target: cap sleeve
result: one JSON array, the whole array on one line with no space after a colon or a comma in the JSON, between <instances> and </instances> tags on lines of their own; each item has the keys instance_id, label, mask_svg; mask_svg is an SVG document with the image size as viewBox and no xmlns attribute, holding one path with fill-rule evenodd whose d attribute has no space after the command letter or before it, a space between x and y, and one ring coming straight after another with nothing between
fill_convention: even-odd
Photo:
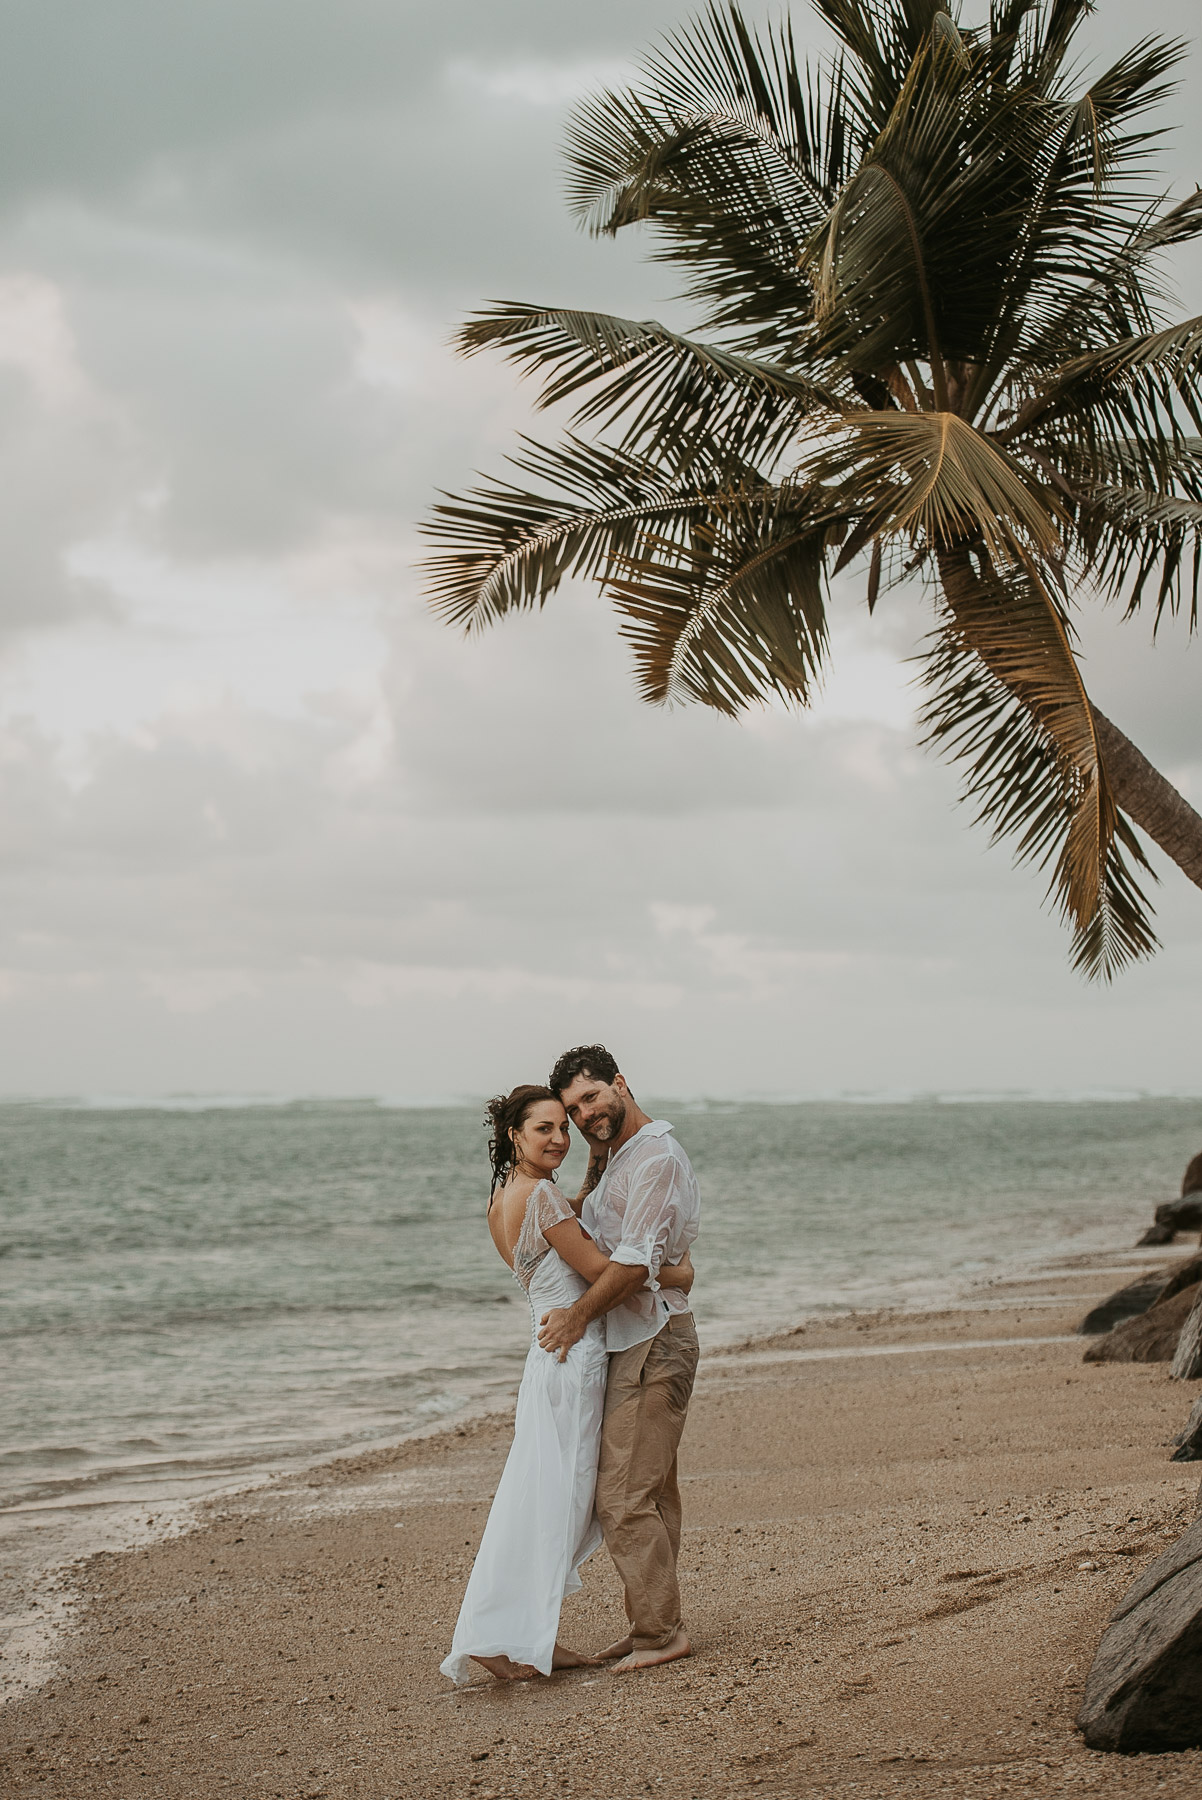
<instances>
[{"instance_id":1,"label":"cap sleeve","mask_svg":"<svg viewBox=\"0 0 1202 1800\"><path fill-rule=\"evenodd\" d=\"M544 1181L533 1192L528 1203L527 1214L531 1227L545 1243L545 1231L575 1217L572 1207L562 1194L548 1182Z\"/></svg>"},{"instance_id":2,"label":"cap sleeve","mask_svg":"<svg viewBox=\"0 0 1202 1800\"><path fill-rule=\"evenodd\" d=\"M522 1223L514 1249L514 1271L521 1285L528 1289L534 1269L551 1248L544 1233L574 1216L571 1206L550 1183L543 1181L536 1186L528 1197Z\"/></svg>"}]
</instances>

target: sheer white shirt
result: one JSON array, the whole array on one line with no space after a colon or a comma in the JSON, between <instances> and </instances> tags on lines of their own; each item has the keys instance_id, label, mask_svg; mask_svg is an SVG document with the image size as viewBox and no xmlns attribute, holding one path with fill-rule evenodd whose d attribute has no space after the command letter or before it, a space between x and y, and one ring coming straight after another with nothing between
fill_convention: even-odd
<instances>
[{"instance_id":1,"label":"sheer white shirt","mask_svg":"<svg viewBox=\"0 0 1202 1800\"><path fill-rule=\"evenodd\" d=\"M596 1243L615 1263L648 1267L648 1283L605 1316L607 1349L612 1352L628 1349L658 1334L671 1314L691 1311L689 1297L678 1289L661 1289L657 1278L662 1265L675 1265L697 1237L701 1195L687 1155L671 1134L674 1127L664 1120L649 1121L611 1157L599 1184L583 1201L582 1223Z\"/></svg>"}]
</instances>

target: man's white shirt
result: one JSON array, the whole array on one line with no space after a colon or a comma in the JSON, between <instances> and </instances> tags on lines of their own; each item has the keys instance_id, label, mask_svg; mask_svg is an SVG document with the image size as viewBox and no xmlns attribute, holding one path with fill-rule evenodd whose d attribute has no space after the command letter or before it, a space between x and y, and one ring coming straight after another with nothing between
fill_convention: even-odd
<instances>
[{"instance_id":1,"label":"man's white shirt","mask_svg":"<svg viewBox=\"0 0 1202 1800\"><path fill-rule=\"evenodd\" d=\"M611 1353L630 1348L658 1334L672 1313L689 1313L689 1297L677 1288L661 1289L657 1278L662 1265L675 1265L697 1238L701 1197L688 1157L671 1135L673 1128L667 1121L654 1120L645 1125L612 1156L598 1185L584 1200L581 1217L584 1228L612 1261L629 1266L647 1266L649 1282L605 1316L607 1348Z\"/></svg>"}]
</instances>

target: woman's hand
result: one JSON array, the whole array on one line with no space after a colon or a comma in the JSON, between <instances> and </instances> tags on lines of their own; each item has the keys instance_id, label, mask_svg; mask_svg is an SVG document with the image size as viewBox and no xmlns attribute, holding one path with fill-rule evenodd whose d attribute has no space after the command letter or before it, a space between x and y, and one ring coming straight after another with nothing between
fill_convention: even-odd
<instances>
[{"instance_id":1,"label":"woman's hand","mask_svg":"<svg viewBox=\"0 0 1202 1800\"><path fill-rule=\"evenodd\" d=\"M661 1266L659 1273L659 1282L661 1287L674 1287L687 1294L691 1291L695 1275L695 1270L687 1249L678 1264Z\"/></svg>"}]
</instances>

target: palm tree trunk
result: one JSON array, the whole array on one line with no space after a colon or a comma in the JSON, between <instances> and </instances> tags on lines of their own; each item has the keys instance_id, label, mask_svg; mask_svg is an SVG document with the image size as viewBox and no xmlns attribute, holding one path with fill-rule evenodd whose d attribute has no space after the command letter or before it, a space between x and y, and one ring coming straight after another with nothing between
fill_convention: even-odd
<instances>
[{"instance_id":1,"label":"palm tree trunk","mask_svg":"<svg viewBox=\"0 0 1202 1800\"><path fill-rule=\"evenodd\" d=\"M1202 817L1106 716L1094 707L1099 741L1112 791L1122 810L1139 825L1196 885L1202 888Z\"/></svg>"},{"instance_id":2,"label":"palm tree trunk","mask_svg":"<svg viewBox=\"0 0 1202 1800\"><path fill-rule=\"evenodd\" d=\"M1171 1378L1179 1380L1196 1380L1202 1373L1202 1300L1197 1298L1182 1328L1170 1369Z\"/></svg>"}]
</instances>

